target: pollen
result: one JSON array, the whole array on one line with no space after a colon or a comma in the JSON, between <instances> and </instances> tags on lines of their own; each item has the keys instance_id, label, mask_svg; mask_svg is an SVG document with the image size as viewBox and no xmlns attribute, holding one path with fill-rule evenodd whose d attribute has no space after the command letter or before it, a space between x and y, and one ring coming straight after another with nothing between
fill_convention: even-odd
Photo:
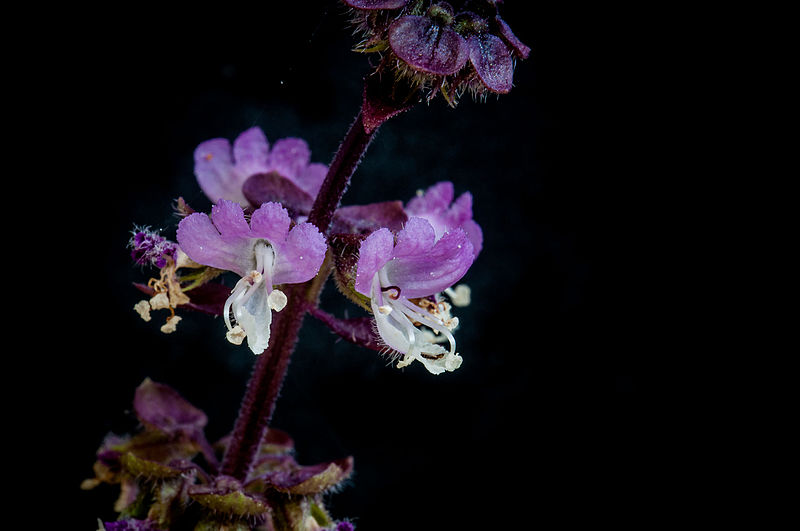
<instances>
[{"instance_id":1,"label":"pollen","mask_svg":"<svg viewBox=\"0 0 800 531\"><path fill-rule=\"evenodd\" d=\"M213 158L213 154L211 153L207 153L204 157L206 161L211 161Z\"/></svg>"},{"instance_id":2,"label":"pollen","mask_svg":"<svg viewBox=\"0 0 800 531\"><path fill-rule=\"evenodd\" d=\"M246 332L237 324L230 330L226 334L226 339L231 343L235 345L241 345L246 336Z\"/></svg>"}]
</instances>

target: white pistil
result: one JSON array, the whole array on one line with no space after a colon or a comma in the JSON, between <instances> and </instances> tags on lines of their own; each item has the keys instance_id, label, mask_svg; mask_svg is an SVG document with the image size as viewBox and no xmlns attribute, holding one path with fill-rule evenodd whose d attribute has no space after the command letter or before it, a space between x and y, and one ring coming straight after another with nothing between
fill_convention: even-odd
<instances>
[{"instance_id":1,"label":"white pistil","mask_svg":"<svg viewBox=\"0 0 800 531\"><path fill-rule=\"evenodd\" d=\"M255 267L239 280L223 306L223 317L227 329L226 338L233 344L240 345L246 337L251 350L256 354L260 354L268 345L272 311L280 311L287 305L287 297L282 291L272 288L272 272L275 260L273 247L264 241L258 241L253 248ZM235 324L230 317L232 313Z\"/></svg>"}]
</instances>

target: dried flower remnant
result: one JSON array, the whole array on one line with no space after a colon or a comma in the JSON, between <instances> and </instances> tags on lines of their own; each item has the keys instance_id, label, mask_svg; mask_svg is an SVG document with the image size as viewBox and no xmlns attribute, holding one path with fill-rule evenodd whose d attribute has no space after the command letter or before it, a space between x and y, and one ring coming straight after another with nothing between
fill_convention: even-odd
<instances>
[{"instance_id":1,"label":"dried flower remnant","mask_svg":"<svg viewBox=\"0 0 800 531\"><path fill-rule=\"evenodd\" d=\"M132 258L136 264L144 266L153 266L159 269L159 278L151 278L148 282L148 288L153 292L149 300L141 300L132 308L140 315L144 321L148 322L152 319L151 310L169 310L169 315L161 328L162 333L173 333L182 317L175 314L175 310L178 306L189 303L190 299L181 285L181 280L177 272L179 268L198 268L202 267L191 260L181 250L177 244L169 240L147 227L136 227L129 242Z\"/></svg>"},{"instance_id":2,"label":"dried flower remnant","mask_svg":"<svg viewBox=\"0 0 800 531\"><path fill-rule=\"evenodd\" d=\"M520 41L500 14L497 0L434 1L422 0L389 1L369 0L342 0L353 11L353 24L363 35L363 40L356 46L355 50L366 53L379 52L384 57L377 71L391 71L398 80L404 79L428 93L428 100L440 92L452 107L466 90L478 98L488 93L504 94L509 92L513 85L514 60L527 58L531 49Z\"/></svg>"},{"instance_id":3,"label":"dried flower remnant","mask_svg":"<svg viewBox=\"0 0 800 531\"><path fill-rule=\"evenodd\" d=\"M434 229L428 221L412 216L396 237L387 229L381 229L372 233L361 243L354 286L357 292L368 298L380 338L389 349L404 356L397 366L401 368L416 360L422 363L430 373L436 374L457 369L463 360L455 351L456 346L452 331L458 324L458 320L449 315L450 306L442 301L439 294L452 286L464 276L474 260L473 247L466 233L460 227L450 231L437 240ZM449 344L449 351L438 344L437 337L444 337ZM433 332L421 329L422 324Z\"/></svg>"},{"instance_id":4,"label":"dried flower remnant","mask_svg":"<svg viewBox=\"0 0 800 531\"><path fill-rule=\"evenodd\" d=\"M272 310L279 311L287 304L286 295L275 285L306 282L316 275L323 261L327 248L326 240L314 225L302 223L290 228L292 221L286 209L277 203L266 203L253 212L248 223L241 206L235 202L222 199L212 209L211 216L200 213L191 214L180 222L177 234L178 243L191 259L201 264L237 273L241 278L233 289L224 306L223 317L228 330L226 338L236 344L240 344L246 336L250 349L256 354L263 352L269 343ZM237 324L231 322L231 311Z\"/></svg>"}]
</instances>

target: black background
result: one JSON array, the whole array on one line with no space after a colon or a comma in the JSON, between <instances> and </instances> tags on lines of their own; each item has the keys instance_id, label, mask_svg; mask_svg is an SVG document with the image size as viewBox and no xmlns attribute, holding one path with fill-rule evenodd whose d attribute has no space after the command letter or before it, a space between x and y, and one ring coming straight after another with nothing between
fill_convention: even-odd
<instances>
[{"instance_id":1,"label":"black background","mask_svg":"<svg viewBox=\"0 0 800 531\"><path fill-rule=\"evenodd\" d=\"M335 338L319 323L307 318L271 424L293 435L298 462L306 464L354 455L356 472L341 491L327 498L334 517L351 519L362 529L454 529L479 523L489 529L513 528L546 518L566 522L614 509L635 487L641 384L634 376L639 355L658 355L659 343L646 335L644 301L652 290L644 274L647 232L642 215L652 198L642 184L641 122L655 104L642 95L647 51L620 45L628 39L614 30L615 12L587 12L573 7L509 2L502 11L517 35L532 48L530 59L517 63L513 92L478 104L466 96L455 110L437 98L383 125L343 199L343 205L412 197L416 191L441 180L453 180L457 193L472 192L475 218L484 230L484 249L463 281L472 287L473 305L457 312L462 324L456 336L464 364L458 371L433 377L417 363L401 371L386 365L387 359ZM92 529L97 518L112 519L115 488L80 491L104 435L136 428L130 407L134 389L146 377L171 385L210 416L206 434L213 441L230 431L254 359L249 351L226 343L221 320L185 312L176 334L161 335L158 320L145 324L131 309L141 297L130 283L146 281L150 273L131 264L126 244L135 223L174 232L173 200L180 195L201 211L210 205L192 177L192 152L198 143L217 136L231 139L250 126L259 125L271 141L292 135L308 140L314 161L328 163L360 105L361 81L372 59L349 51L354 43L344 11L336 2L318 1L301 5L197 10L187 17L137 10L102 13L102 22L62 27L64 48L43 76L59 96L47 104L66 114L45 124L63 152L54 171L61 185L53 205L71 218L58 241L69 301L60 306L60 322L67 324L46 380L51 395L41 427L60 450L58 499L66 502L70 529ZM323 308L357 314L331 287L323 293ZM628 514L623 502L615 519Z\"/></svg>"}]
</instances>

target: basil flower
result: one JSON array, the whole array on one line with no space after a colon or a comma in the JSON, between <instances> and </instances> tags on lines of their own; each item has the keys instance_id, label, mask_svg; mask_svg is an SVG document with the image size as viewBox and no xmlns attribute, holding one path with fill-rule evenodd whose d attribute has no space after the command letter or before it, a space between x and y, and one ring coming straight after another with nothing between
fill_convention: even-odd
<instances>
[{"instance_id":1,"label":"basil flower","mask_svg":"<svg viewBox=\"0 0 800 531\"><path fill-rule=\"evenodd\" d=\"M404 367L416 360L420 362L433 374L456 370L463 361L456 351L456 343L452 331L459 322L449 315L449 306L439 298L439 293L449 288L464 276L475 258L473 246L466 232L460 228L448 231L437 239L434 227L422 217L411 217L395 237L389 229L382 228L369 235L360 245L354 289L369 299L378 334L385 346L403 357L397 366ZM437 337L443 337L449 344L449 350L438 344ZM434 332L421 329L422 324Z\"/></svg>"},{"instance_id":2,"label":"basil flower","mask_svg":"<svg viewBox=\"0 0 800 531\"><path fill-rule=\"evenodd\" d=\"M177 240L182 250L197 263L236 273L241 277L224 304L223 317L228 331L226 336L233 344L240 344L246 336L248 345L254 354L261 354L268 347L272 311L280 311L287 303L286 295L274 286L282 284L306 282L316 275L323 261L327 248L325 238L313 224L301 223L289 228L292 222L286 209L274 202L265 203L253 212L248 223L241 206L235 202L222 199L212 207L211 215L194 213L180 221L177 232ZM236 324L231 321L231 312Z\"/></svg>"}]
</instances>

